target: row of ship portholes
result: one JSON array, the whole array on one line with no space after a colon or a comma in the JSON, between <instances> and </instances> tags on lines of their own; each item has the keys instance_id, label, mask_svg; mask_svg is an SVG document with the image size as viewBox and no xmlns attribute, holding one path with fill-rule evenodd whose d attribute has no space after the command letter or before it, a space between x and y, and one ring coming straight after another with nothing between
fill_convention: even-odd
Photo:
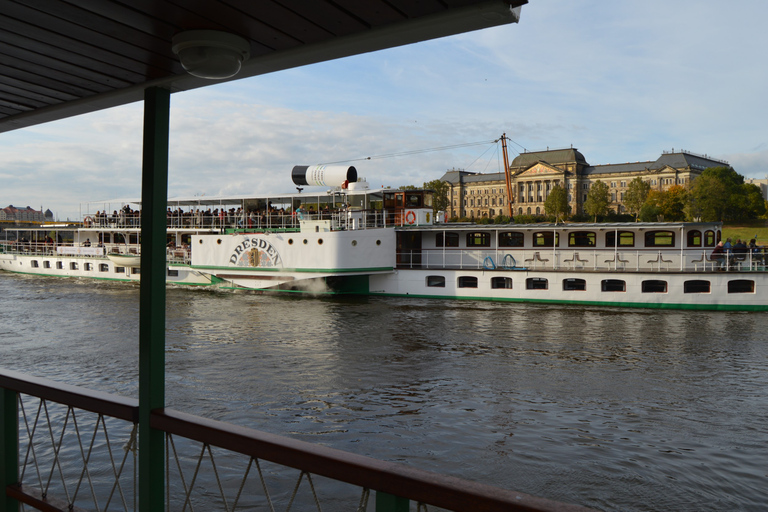
<instances>
[{"instance_id":1,"label":"row of ship portholes","mask_svg":"<svg viewBox=\"0 0 768 512\"><path fill-rule=\"evenodd\" d=\"M106 263L100 263L84 262L81 270L88 272L93 272L106 273L110 272L110 266ZM126 274L126 268L129 269L130 274L136 275L140 275L140 267L128 267L115 265L112 272L119 274ZM51 261L44 260L42 268L49 269L64 270L65 268L63 261L55 261L55 266L53 266ZM76 271L80 270L79 262L69 262L68 270ZM178 277L179 273L178 269L167 269L167 275L173 277ZM31 260L30 265L33 268L41 268L39 260ZM19 263L23 265L24 262Z\"/></svg>"},{"instance_id":2,"label":"row of ship portholes","mask_svg":"<svg viewBox=\"0 0 768 512\"><path fill-rule=\"evenodd\" d=\"M349 243L354 247L358 245L357 240L353 240ZM318 245L323 245L324 242L322 238L319 238L317 241ZM286 242L290 245L294 245L294 240L291 238ZM306 245L309 243L307 239L303 239L303 244ZM381 245L381 240L376 240L376 245L379 246ZM222 241L221 239L217 239L217 245L221 245ZM203 244L203 240L201 238L198 243Z\"/></svg>"},{"instance_id":3,"label":"row of ship portholes","mask_svg":"<svg viewBox=\"0 0 768 512\"><path fill-rule=\"evenodd\" d=\"M755 293L755 281L746 279L734 279L727 282L727 293L731 294L740 293ZM711 283L707 280L686 280L683 284L683 293L688 294L711 293ZM641 293L668 293L668 282L663 280L644 280L641 284ZM601 292L626 292L626 282L618 279L603 279L601 283ZM587 287L586 280L577 278L567 278L562 280L562 291L586 291ZM534 277L525 279L525 290L549 290L549 280L545 278ZM513 279L509 277L498 277L491 277L490 283L491 289L513 289ZM478 278L474 276L459 276L457 282L457 288L478 288L479 282ZM432 275L426 277L426 287L432 287L443 288L447 285L445 276Z\"/></svg>"}]
</instances>

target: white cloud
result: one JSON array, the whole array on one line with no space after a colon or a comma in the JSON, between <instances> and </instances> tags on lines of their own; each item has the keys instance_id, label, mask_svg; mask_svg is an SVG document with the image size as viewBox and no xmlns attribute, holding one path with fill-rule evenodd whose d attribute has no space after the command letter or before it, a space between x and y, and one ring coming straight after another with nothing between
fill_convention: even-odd
<instances>
[{"instance_id":1,"label":"white cloud","mask_svg":"<svg viewBox=\"0 0 768 512\"><path fill-rule=\"evenodd\" d=\"M503 132L528 150L577 146L592 164L650 160L674 146L727 159L743 175L761 177L768 171L766 129L768 103L764 99L766 68L762 63L768 37L761 24L768 14L768 2L743 0L726 5L709 0L597 2L593 1L538 0L523 7L521 23L319 64L172 96L169 186L171 195L209 195L291 191L290 171L293 165L348 160L497 138ZM142 105L137 104L0 136L0 203L40 205L66 215L78 212L78 202L113 197L138 197L140 190ZM496 148L472 147L459 150L353 162L375 186L417 184L440 177L447 168L472 166L473 171L497 172L500 168Z\"/></svg>"}]
</instances>

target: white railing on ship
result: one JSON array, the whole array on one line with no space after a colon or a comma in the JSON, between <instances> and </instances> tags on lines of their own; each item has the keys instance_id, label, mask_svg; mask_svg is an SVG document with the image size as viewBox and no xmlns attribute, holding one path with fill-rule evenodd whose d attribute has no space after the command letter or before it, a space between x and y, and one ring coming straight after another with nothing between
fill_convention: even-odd
<instances>
[{"instance_id":1,"label":"white railing on ship","mask_svg":"<svg viewBox=\"0 0 768 512\"><path fill-rule=\"evenodd\" d=\"M398 253L398 266L402 268L500 270L524 269L537 270L617 270L650 272L659 271L685 271L698 272L722 270L727 271L745 271L766 270L766 262L768 254L758 253L734 254L724 255L722 260L712 259L710 250L673 250L655 250L651 249L618 251L607 249L580 250L541 248L510 251L500 250L431 249L427 250L402 251Z\"/></svg>"},{"instance_id":2,"label":"white railing on ship","mask_svg":"<svg viewBox=\"0 0 768 512\"><path fill-rule=\"evenodd\" d=\"M223 230L225 229L265 230L299 229L301 220L331 220L334 229L363 229L377 227L384 227L387 223L387 213L377 210L348 209L344 210L315 212L311 211L296 213L267 213L256 215L237 215L211 216L185 213L181 215L175 214L167 216L167 227L173 229ZM97 216L85 215L83 222L84 227L93 228L138 230L141 226L140 215Z\"/></svg>"},{"instance_id":3,"label":"white railing on ship","mask_svg":"<svg viewBox=\"0 0 768 512\"><path fill-rule=\"evenodd\" d=\"M60 248L67 248L84 247L71 244L58 244L52 245L40 243L30 243L0 242L0 253L32 256L37 255L42 256L75 258L101 258L111 255L131 255L135 256L140 254L140 246L137 244L107 244L100 248L91 248L94 249L104 249L101 251L96 251L92 250L85 254L60 254L57 249ZM170 247L166 250L168 261L178 263L189 263L190 259L190 249L185 247L178 248Z\"/></svg>"}]
</instances>

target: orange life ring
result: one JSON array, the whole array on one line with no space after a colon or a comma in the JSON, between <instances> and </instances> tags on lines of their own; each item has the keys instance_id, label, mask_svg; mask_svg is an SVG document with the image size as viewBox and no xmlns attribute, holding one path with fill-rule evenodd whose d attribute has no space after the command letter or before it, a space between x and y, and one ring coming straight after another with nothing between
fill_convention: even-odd
<instances>
[{"instance_id":1,"label":"orange life ring","mask_svg":"<svg viewBox=\"0 0 768 512\"><path fill-rule=\"evenodd\" d=\"M408 211L405 216L405 220L407 224L414 224L416 220L416 217L414 212L412 211Z\"/></svg>"},{"instance_id":2,"label":"orange life ring","mask_svg":"<svg viewBox=\"0 0 768 512\"><path fill-rule=\"evenodd\" d=\"M83 223L85 227L90 227L93 223L93 218L90 216L85 216L84 219Z\"/></svg>"}]
</instances>

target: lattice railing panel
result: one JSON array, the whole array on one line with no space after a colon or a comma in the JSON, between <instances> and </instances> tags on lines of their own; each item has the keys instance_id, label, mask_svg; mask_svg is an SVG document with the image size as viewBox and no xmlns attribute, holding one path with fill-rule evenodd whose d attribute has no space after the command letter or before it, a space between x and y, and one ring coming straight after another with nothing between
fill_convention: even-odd
<instances>
[{"instance_id":1,"label":"lattice railing panel","mask_svg":"<svg viewBox=\"0 0 768 512\"><path fill-rule=\"evenodd\" d=\"M97 511L123 511L136 510L137 426L124 421L53 402L19 394L19 480L26 490L38 492L43 499L50 497L65 501L68 508L84 508Z\"/></svg>"},{"instance_id":2,"label":"lattice railing panel","mask_svg":"<svg viewBox=\"0 0 768 512\"><path fill-rule=\"evenodd\" d=\"M343 510L363 512L374 509L372 495L367 489L243 455L168 434L167 438L167 509L184 511L209 510L235 511L260 510L273 512Z\"/></svg>"}]
</instances>

